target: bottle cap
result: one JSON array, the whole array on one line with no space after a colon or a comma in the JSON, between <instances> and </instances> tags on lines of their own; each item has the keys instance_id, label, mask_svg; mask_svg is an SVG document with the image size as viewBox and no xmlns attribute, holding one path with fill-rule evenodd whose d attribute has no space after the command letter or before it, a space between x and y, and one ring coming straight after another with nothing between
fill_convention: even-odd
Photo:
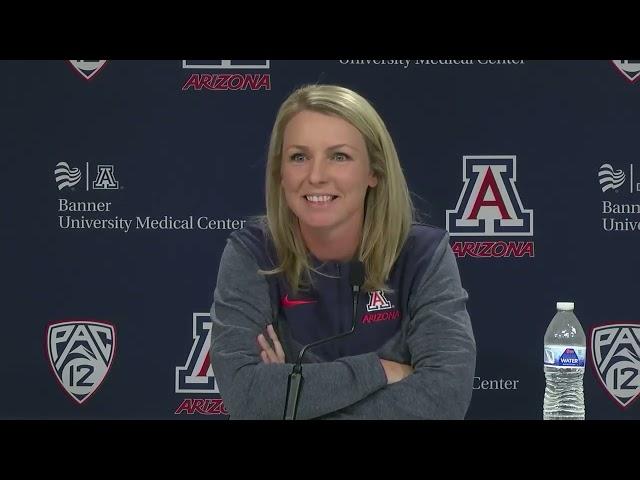
<instances>
[{"instance_id":1,"label":"bottle cap","mask_svg":"<svg viewBox=\"0 0 640 480\"><path fill-rule=\"evenodd\" d=\"M557 302L556 305L557 310L562 311L573 311L574 309L574 302Z\"/></svg>"}]
</instances>

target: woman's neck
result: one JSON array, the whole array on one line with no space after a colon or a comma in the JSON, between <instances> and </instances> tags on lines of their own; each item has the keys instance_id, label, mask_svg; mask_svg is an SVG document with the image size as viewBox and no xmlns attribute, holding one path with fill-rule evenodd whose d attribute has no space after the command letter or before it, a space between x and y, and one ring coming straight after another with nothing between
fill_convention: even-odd
<instances>
[{"instance_id":1,"label":"woman's neck","mask_svg":"<svg viewBox=\"0 0 640 480\"><path fill-rule=\"evenodd\" d=\"M345 224L329 229L311 228L300 225L300 231L306 246L314 257L321 261L334 261L343 262L351 260L357 253L360 242L362 231L361 222L346 222Z\"/></svg>"}]
</instances>

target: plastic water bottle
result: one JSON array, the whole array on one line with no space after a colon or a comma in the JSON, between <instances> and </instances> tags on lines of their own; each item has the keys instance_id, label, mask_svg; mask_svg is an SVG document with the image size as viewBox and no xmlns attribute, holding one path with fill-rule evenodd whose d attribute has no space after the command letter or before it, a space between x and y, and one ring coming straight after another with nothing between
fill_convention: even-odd
<instances>
[{"instance_id":1,"label":"plastic water bottle","mask_svg":"<svg viewBox=\"0 0 640 480\"><path fill-rule=\"evenodd\" d=\"M586 339L582 326L573 312L574 302L557 302L557 311L546 331L544 339L544 368L546 383L543 411L543 420L584 420L585 416L583 383L586 355Z\"/></svg>"}]
</instances>

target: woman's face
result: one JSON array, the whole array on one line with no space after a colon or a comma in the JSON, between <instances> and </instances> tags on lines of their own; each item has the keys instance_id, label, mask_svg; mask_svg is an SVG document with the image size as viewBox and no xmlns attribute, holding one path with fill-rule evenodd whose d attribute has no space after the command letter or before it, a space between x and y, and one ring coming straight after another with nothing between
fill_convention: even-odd
<instances>
[{"instance_id":1,"label":"woman's face","mask_svg":"<svg viewBox=\"0 0 640 480\"><path fill-rule=\"evenodd\" d=\"M362 224L364 213L364 201L367 188L377 186L377 179L370 170L370 162L363 136L354 126L342 118L311 111L301 111L291 118L285 128L283 140L283 155L281 165L281 184L288 206L298 218L302 228L327 232L358 223Z\"/></svg>"}]
</instances>

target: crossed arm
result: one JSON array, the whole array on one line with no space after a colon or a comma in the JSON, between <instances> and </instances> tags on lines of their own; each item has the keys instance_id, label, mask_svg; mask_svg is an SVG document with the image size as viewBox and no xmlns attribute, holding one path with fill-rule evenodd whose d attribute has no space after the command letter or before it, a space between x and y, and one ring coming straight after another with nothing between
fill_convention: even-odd
<instances>
[{"instance_id":1,"label":"crossed arm","mask_svg":"<svg viewBox=\"0 0 640 480\"><path fill-rule=\"evenodd\" d=\"M410 296L410 319L406 339L412 365L381 358L376 352L341 358L331 362L305 364L305 386L301 394L298 418L351 419L412 419L463 418L470 402L475 364L475 343L466 306L467 294L462 287L454 257L445 238L435 255L423 281ZM287 363L281 343L269 323L271 307L265 279L257 274L256 262L241 244L229 242L223 253L212 312L212 332L211 361L221 393L232 418L280 419L284 408L287 379L293 365Z\"/></svg>"},{"instance_id":2,"label":"crossed arm","mask_svg":"<svg viewBox=\"0 0 640 480\"><path fill-rule=\"evenodd\" d=\"M257 338L258 343L261 349L260 356L264 364L285 364L285 355L284 351L273 326L270 324L267 325L266 334L260 333ZM413 372L413 368L409 365L381 358L380 362L384 370L387 380L387 384L392 384L401 381Z\"/></svg>"}]
</instances>

